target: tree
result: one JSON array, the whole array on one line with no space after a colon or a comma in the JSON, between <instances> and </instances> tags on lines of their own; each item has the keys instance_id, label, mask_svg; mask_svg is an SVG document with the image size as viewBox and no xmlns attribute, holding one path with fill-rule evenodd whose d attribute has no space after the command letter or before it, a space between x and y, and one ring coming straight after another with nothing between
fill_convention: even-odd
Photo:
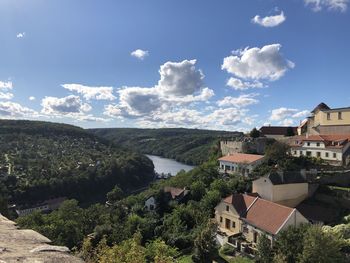
<instances>
[{"instance_id":1,"label":"tree","mask_svg":"<svg viewBox=\"0 0 350 263\"><path fill-rule=\"evenodd\" d=\"M312 225L314 226L310 226L305 234L303 241L303 251L299 258L299 263L326 263L331 262L338 263L345 262L345 259L341 252L342 242L339 237L329 232L322 231L321 227L317 225Z\"/></svg>"},{"instance_id":2,"label":"tree","mask_svg":"<svg viewBox=\"0 0 350 263\"><path fill-rule=\"evenodd\" d=\"M272 261L273 257L273 255L271 245L271 241L267 238L268 237L264 234L260 236L257 243L257 252L256 257L257 255L257 261L260 263L269 263Z\"/></svg>"},{"instance_id":3,"label":"tree","mask_svg":"<svg viewBox=\"0 0 350 263\"><path fill-rule=\"evenodd\" d=\"M295 135L293 127L287 127L286 134L287 137L294 136Z\"/></svg>"},{"instance_id":4,"label":"tree","mask_svg":"<svg viewBox=\"0 0 350 263\"><path fill-rule=\"evenodd\" d=\"M282 255L285 257L285 261L289 263L293 263L297 261L298 256L302 253L303 249L303 242L300 242L300 240L303 240L305 232L306 232L309 226L305 224L306 225L301 225L297 227L291 226L289 227L285 230L280 232L276 241L274 245L274 248L277 255Z\"/></svg>"},{"instance_id":5,"label":"tree","mask_svg":"<svg viewBox=\"0 0 350 263\"><path fill-rule=\"evenodd\" d=\"M205 185L202 181L196 181L191 184L190 189L191 190L190 192L193 200L199 201L204 196L206 192Z\"/></svg>"},{"instance_id":6,"label":"tree","mask_svg":"<svg viewBox=\"0 0 350 263\"><path fill-rule=\"evenodd\" d=\"M209 220L207 224L204 227L199 233L195 239L194 244L194 251L193 260L196 262L212 262L213 258L216 256L217 252L216 234L217 232L217 224L211 220Z\"/></svg>"},{"instance_id":7,"label":"tree","mask_svg":"<svg viewBox=\"0 0 350 263\"><path fill-rule=\"evenodd\" d=\"M146 245L146 258L147 258L149 262L162 263L172 263L174 262L174 258L178 255L177 249L167 245L164 241L159 238L151 242Z\"/></svg>"},{"instance_id":8,"label":"tree","mask_svg":"<svg viewBox=\"0 0 350 263\"><path fill-rule=\"evenodd\" d=\"M121 200L123 198L124 194L122 190L116 185L113 189L113 190L107 193L107 200L111 203L115 203L117 201Z\"/></svg>"},{"instance_id":9,"label":"tree","mask_svg":"<svg viewBox=\"0 0 350 263\"><path fill-rule=\"evenodd\" d=\"M261 137L260 136L260 131L255 128L253 128L250 132L250 137L255 138Z\"/></svg>"},{"instance_id":10,"label":"tree","mask_svg":"<svg viewBox=\"0 0 350 263\"><path fill-rule=\"evenodd\" d=\"M266 160L270 163L276 164L280 161L281 161L285 160L288 156L289 147L287 144L280 142L276 141L270 145L267 146L265 150L265 156Z\"/></svg>"}]
</instances>

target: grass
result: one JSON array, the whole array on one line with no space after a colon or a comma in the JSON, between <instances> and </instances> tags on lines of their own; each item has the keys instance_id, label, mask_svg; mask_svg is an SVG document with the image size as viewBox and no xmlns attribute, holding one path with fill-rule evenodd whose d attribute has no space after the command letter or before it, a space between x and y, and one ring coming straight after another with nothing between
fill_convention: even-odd
<instances>
[{"instance_id":1,"label":"grass","mask_svg":"<svg viewBox=\"0 0 350 263\"><path fill-rule=\"evenodd\" d=\"M193 263L192 259L192 255L186 255L184 256L183 256L179 258L178 257L178 262L181 263Z\"/></svg>"}]
</instances>

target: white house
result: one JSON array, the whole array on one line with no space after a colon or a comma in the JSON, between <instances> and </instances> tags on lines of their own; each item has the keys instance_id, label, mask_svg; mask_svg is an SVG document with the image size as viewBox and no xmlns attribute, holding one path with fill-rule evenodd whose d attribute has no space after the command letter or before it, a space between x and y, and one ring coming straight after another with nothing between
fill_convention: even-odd
<instances>
[{"instance_id":1,"label":"white house","mask_svg":"<svg viewBox=\"0 0 350 263\"><path fill-rule=\"evenodd\" d=\"M338 165L346 165L349 163L349 159L350 135L312 135L308 136L299 136L294 138L290 144L291 148L291 154L296 157L302 156L306 156L318 158L322 159L326 161L331 164Z\"/></svg>"},{"instance_id":2,"label":"white house","mask_svg":"<svg viewBox=\"0 0 350 263\"><path fill-rule=\"evenodd\" d=\"M280 171L278 172L272 172L266 176L257 179L253 181L253 187L252 192L258 194L262 198L266 200L286 206L291 207L295 207L303 201L308 197L308 184L303 176L298 172L284 172Z\"/></svg>"},{"instance_id":3,"label":"white house","mask_svg":"<svg viewBox=\"0 0 350 263\"><path fill-rule=\"evenodd\" d=\"M145 202L145 207L148 211L152 211L156 209L156 207L157 207L155 198L152 196L148 198Z\"/></svg>"},{"instance_id":4,"label":"white house","mask_svg":"<svg viewBox=\"0 0 350 263\"><path fill-rule=\"evenodd\" d=\"M248 154L240 153L236 153L234 154L225 156L218 159L219 163L220 163L219 170L221 172L233 174L236 173L244 176L248 176L254 169L256 166L262 163L264 159L263 155Z\"/></svg>"}]
</instances>

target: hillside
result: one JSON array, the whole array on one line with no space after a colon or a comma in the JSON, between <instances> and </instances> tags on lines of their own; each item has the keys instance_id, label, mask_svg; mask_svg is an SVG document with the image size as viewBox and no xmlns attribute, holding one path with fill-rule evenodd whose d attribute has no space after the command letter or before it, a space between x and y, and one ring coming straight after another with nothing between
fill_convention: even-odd
<instances>
[{"instance_id":1,"label":"hillside","mask_svg":"<svg viewBox=\"0 0 350 263\"><path fill-rule=\"evenodd\" d=\"M109 142L94 135L81 128L69 125L45 122L0 120L0 194L11 202L22 203L32 203L50 198L62 196L84 200L92 199L98 195L104 195L113 188L116 184L125 191L138 188L149 183L153 177L153 163L144 156L112 146Z\"/></svg>"},{"instance_id":2,"label":"hillside","mask_svg":"<svg viewBox=\"0 0 350 263\"><path fill-rule=\"evenodd\" d=\"M218 147L217 143L220 138L230 138L243 135L242 133L236 132L217 131L192 129L176 128L150 129L122 128L112 128L110 129L91 129L92 132L97 135L112 141L116 144L131 150L146 154L151 154L173 159L187 164L198 165L208 160L212 154L216 154Z\"/></svg>"}]
</instances>

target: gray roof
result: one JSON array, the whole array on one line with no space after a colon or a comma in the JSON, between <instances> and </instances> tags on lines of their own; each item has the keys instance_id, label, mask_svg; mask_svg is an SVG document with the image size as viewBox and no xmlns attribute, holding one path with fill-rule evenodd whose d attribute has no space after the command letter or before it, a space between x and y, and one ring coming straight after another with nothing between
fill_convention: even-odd
<instances>
[{"instance_id":1,"label":"gray roof","mask_svg":"<svg viewBox=\"0 0 350 263\"><path fill-rule=\"evenodd\" d=\"M289 184L302 183L306 183L306 181L304 177L302 176L300 172L284 172L278 171L280 172L272 172L266 176L269 178L273 185Z\"/></svg>"}]
</instances>

